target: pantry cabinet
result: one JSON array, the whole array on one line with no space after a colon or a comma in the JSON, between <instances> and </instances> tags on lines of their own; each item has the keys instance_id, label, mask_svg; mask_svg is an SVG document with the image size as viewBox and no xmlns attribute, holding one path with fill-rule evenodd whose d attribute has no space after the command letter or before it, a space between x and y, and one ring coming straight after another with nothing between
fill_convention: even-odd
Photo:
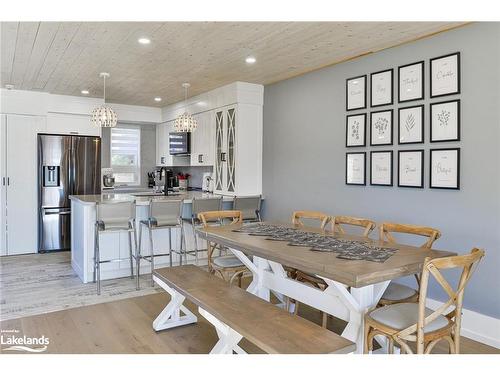
<instances>
[{"instance_id":1,"label":"pantry cabinet","mask_svg":"<svg viewBox=\"0 0 500 375\"><path fill-rule=\"evenodd\" d=\"M0 237L1 243L0 255L11 255L33 253L37 252L38 233L37 226L38 221L37 188L37 133L46 131L46 118L41 116L9 115L1 115L0 147L1 193Z\"/></svg>"}]
</instances>

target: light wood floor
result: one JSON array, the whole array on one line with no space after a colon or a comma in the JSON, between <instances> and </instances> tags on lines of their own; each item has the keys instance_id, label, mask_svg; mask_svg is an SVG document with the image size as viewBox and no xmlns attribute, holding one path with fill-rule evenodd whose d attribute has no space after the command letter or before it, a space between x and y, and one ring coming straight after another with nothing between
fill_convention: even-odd
<instances>
[{"instance_id":1,"label":"light wood floor","mask_svg":"<svg viewBox=\"0 0 500 375\"><path fill-rule=\"evenodd\" d=\"M52 353L186 353L208 353L217 341L215 330L206 320L197 314L199 320L197 324L177 328L157 333L151 327L152 322L169 300L167 294L160 293L94 305L87 306L0 322L0 329L5 330L17 330L19 336L39 336L44 335L50 339L47 352ZM462 353L477 354L500 353L500 350L484 345L466 338L462 338ZM300 314L306 318L319 323L321 316L319 312L302 304ZM345 322L335 319L329 319L329 329L339 333L345 327ZM248 353L262 353L259 349L244 339L241 345ZM438 344L435 349L434 353L447 353L447 346ZM188 302L187 306L192 312L197 312L196 306Z\"/></svg>"}]
</instances>

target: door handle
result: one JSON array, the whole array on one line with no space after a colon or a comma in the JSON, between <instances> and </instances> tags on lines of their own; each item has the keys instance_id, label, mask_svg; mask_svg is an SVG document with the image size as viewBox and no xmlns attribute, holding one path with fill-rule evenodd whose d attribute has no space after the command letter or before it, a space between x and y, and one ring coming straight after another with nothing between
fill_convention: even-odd
<instances>
[{"instance_id":1,"label":"door handle","mask_svg":"<svg viewBox=\"0 0 500 375\"><path fill-rule=\"evenodd\" d=\"M44 215L70 215L71 213L71 211L53 212L53 211L51 212L44 212Z\"/></svg>"}]
</instances>

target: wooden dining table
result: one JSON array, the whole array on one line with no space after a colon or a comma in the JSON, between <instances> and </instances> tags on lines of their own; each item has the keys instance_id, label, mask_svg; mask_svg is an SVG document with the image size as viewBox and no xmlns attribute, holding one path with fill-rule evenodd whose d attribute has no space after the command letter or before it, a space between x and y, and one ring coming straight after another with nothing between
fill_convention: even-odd
<instances>
[{"instance_id":1,"label":"wooden dining table","mask_svg":"<svg viewBox=\"0 0 500 375\"><path fill-rule=\"evenodd\" d=\"M356 343L356 352L362 353L363 349L364 314L370 309L376 306L391 280L419 273L422 269L426 257L435 258L456 255L454 252L422 248L400 244L389 243L364 237L334 233L310 227L295 227L301 231L314 232L344 240L361 241L378 247L396 250L385 262L376 262L365 260L353 260L339 259L333 252L311 251L309 247L291 246L285 241L270 240L265 237L234 231L241 228L242 224L201 228L197 230L198 235L208 241L228 248L251 272L254 278L246 290L270 302L271 293L277 297L283 307L286 306L286 297L299 301L347 322L342 336ZM322 290L288 277L285 266L297 269L317 276L325 281L327 288ZM294 226L290 224L268 223L274 225ZM380 338L380 343L384 345L384 340Z\"/></svg>"}]
</instances>

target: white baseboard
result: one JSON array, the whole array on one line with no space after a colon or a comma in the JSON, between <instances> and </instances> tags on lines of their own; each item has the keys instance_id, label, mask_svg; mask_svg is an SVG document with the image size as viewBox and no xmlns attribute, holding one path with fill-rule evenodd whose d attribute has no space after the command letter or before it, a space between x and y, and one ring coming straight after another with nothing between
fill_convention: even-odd
<instances>
[{"instance_id":1,"label":"white baseboard","mask_svg":"<svg viewBox=\"0 0 500 375\"><path fill-rule=\"evenodd\" d=\"M500 319L495 318L472 311L463 308L462 313L462 320L461 335L463 336L490 346L500 349ZM443 303L439 301L431 299L427 299L427 308L435 309L442 305Z\"/></svg>"}]
</instances>

